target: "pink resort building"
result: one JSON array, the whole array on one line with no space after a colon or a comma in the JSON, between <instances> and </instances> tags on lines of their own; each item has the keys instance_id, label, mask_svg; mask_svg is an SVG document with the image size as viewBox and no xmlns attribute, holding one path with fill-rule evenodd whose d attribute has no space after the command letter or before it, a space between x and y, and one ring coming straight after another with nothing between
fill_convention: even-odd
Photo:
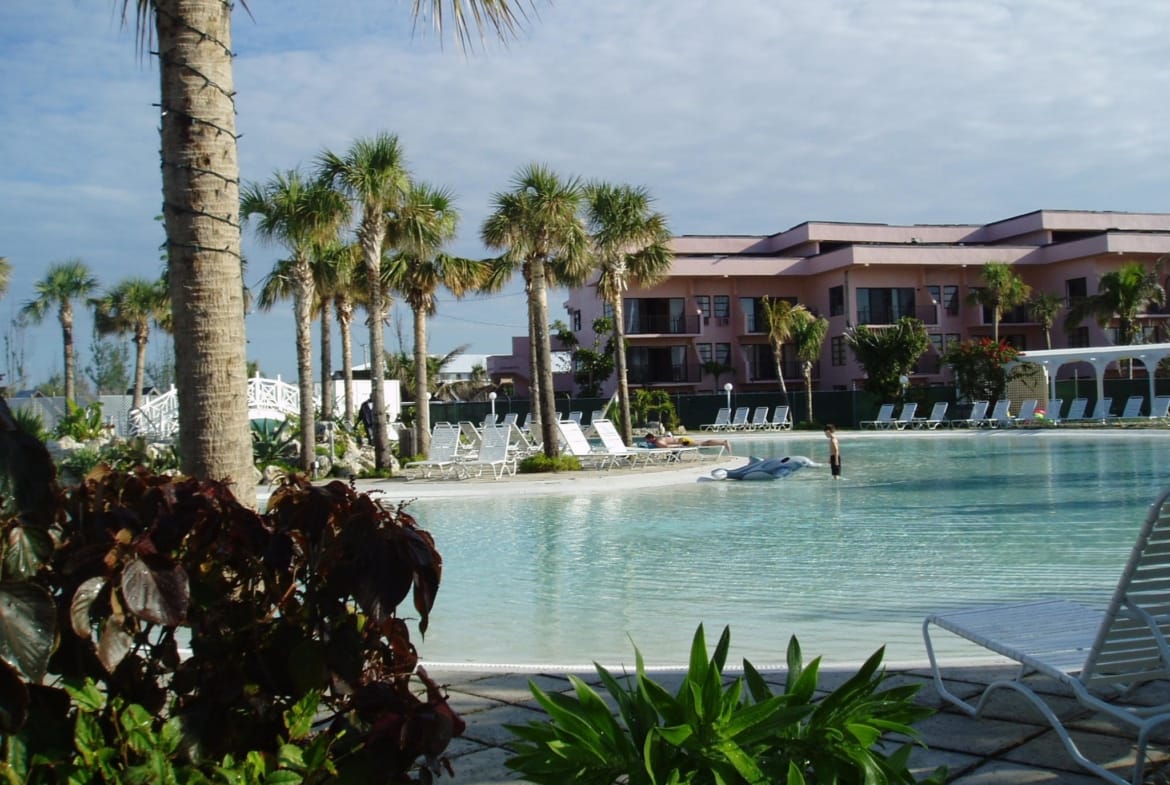
<instances>
[{"instance_id":1,"label":"pink resort building","mask_svg":"<svg viewBox=\"0 0 1170 785\"><path fill-rule=\"evenodd\" d=\"M654 287L629 289L624 301L630 385L665 388L676 393L715 392L729 381L740 391L775 390L779 371L792 391L802 389L803 381L795 356L786 352L782 369L775 366L760 298L789 299L830 320L823 353L814 373L814 389L821 391L857 389L864 375L845 343L845 331L853 325L885 326L909 315L925 322L933 347L920 361L910 383L917 385L948 385L952 379L939 358L951 343L993 334L991 312L967 302L970 291L981 286L981 267L992 261L1012 264L1034 292L1057 293L1068 303L1097 292L1099 278L1129 260L1151 264L1170 251L1170 214L1038 210L984 225L894 225L859 223L807 222L768 236L678 236L671 243L675 258L669 279ZM609 312L592 285L570 291L564 305L568 323L584 346L593 345L592 321ZM1053 349L1113 345L1115 327L1090 321L1066 331L1062 311L1052 328ZM1002 315L1000 337L1023 350L1046 349L1045 333L1024 307ZM506 377L521 391L527 388L527 340L513 341L514 356L493 357L487 370L497 382ZM1162 308L1142 320L1151 341L1165 340L1170 309ZM557 388L573 389L566 373ZM726 369L717 376L710 371L718 365ZM1064 366L1061 375L1074 373L1073 366Z\"/></svg>"}]
</instances>

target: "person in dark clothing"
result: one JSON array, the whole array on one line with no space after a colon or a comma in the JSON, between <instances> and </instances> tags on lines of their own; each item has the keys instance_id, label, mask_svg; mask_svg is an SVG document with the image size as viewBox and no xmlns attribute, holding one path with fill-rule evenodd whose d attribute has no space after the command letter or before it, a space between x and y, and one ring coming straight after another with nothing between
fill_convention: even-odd
<instances>
[{"instance_id":1,"label":"person in dark clothing","mask_svg":"<svg viewBox=\"0 0 1170 785\"><path fill-rule=\"evenodd\" d=\"M372 398L367 398L365 402L359 407L359 417L365 430L367 439L372 443L374 438L374 412Z\"/></svg>"}]
</instances>

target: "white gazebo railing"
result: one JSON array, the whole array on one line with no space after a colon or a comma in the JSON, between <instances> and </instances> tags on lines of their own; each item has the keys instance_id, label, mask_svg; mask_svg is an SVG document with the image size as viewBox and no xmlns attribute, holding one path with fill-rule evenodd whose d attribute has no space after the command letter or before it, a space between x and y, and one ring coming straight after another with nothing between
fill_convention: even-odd
<instances>
[{"instance_id":1,"label":"white gazebo railing","mask_svg":"<svg viewBox=\"0 0 1170 785\"><path fill-rule=\"evenodd\" d=\"M131 435L144 437L156 441L169 441L174 439L178 429L178 402L176 389L172 386L167 392L149 399L139 408L129 413ZM248 380L247 397L250 417L277 418L300 414L300 396L297 386L283 381L279 376L275 379L265 379L258 375ZM313 405L320 405L315 397Z\"/></svg>"}]
</instances>

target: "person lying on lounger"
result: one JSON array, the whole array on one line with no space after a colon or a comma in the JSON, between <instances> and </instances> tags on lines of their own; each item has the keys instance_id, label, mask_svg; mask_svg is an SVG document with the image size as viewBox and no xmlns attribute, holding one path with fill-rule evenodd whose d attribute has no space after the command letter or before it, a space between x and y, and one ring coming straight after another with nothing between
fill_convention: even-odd
<instances>
[{"instance_id":1,"label":"person lying on lounger","mask_svg":"<svg viewBox=\"0 0 1170 785\"><path fill-rule=\"evenodd\" d=\"M656 435L651 432L647 432L643 439L649 447L662 448L671 448L693 446L722 446L728 455L733 455L730 443L725 439L707 439L698 443L686 437L675 437L669 434L663 435Z\"/></svg>"}]
</instances>

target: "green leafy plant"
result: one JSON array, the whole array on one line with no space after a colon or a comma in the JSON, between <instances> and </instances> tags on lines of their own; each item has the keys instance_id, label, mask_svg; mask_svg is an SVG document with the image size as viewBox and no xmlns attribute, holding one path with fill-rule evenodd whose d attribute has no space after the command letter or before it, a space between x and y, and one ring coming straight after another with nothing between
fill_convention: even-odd
<instances>
[{"instance_id":1,"label":"green leafy plant","mask_svg":"<svg viewBox=\"0 0 1170 785\"><path fill-rule=\"evenodd\" d=\"M855 675L823 698L816 698L820 658L804 666L797 639L790 640L785 690L775 694L765 678L745 659L744 674L724 686L724 666L731 639L726 627L712 655L708 658L702 624L693 638L688 671L674 695L648 677L640 652L636 651L636 674L621 681L600 665L594 666L617 711L581 678L569 676L576 696L546 692L530 682L530 689L550 719L506 727L520 740L506 765L537 785L571 782L587 785L688 783L706 785L834 783L844 785L882 782L904 785L915 782L908 765L909 743L886 755L881 742L892 734L918 741L920 737L911 725L934 712L912 702L918 686L883 688L882 648L873 654ZM946 770L939 769L926 782L943 783Z\"/></svg>"},{"instance_id":2,"label":"green leafy plant","mask_svg":"<svg viewBox=\"0 0 1170 785\"><path fill-rule=\"evenodd\" d=\"M297 441L299 426L291 420L254 419L250 421L253 449L253 459L255 464L260 467L276 464L293 470L299 455L299 449Z\"/></svg>"},{"instance_id":3,"label":"green leafy plant","mask_svg":"<svg viewBox=\"0 0 1170 785\"><path fill-rule=\"evenodd\" d=\"M538 453L527 457L521 460L518 465L518 473L540 473L574 471L581 471L580 461L576 456L568 455L559 455L555 458L550 458L542 453Z\"/></svg>"},{"instance_id":4,"label":"green leafy plant","mask_svg":"<svg viewBox=\"0 0 1170 785\"><path fill-rule=\"evenodd\" d=\"M956 384L961 396L971 400L987 400L993 404L1004 396L1008 382L1034 371L1036 367L1029 364L1011 365L1021 352L1005 342L996 342L988 338L982 338L965 341L954 345L943 356L943 362L952 367L956 378Z\"/></svg>"},{"instance_id":5,"label":"green leafy plant","mask_svg":"<svg viewBox=\"0 0 1170 785\"><path fill-rule=\"evenodd\" d=\"M14 410L14 416L17 426L26 433L40 441L45 441L49 438L49 434L45 426L43 418L36 412L29 408Z\"/></svg>"},{"instance_id":6,"label":"green leafy plant","mask_svg":"<svg viewBox=\"0 0 1170 785\"><path fill-rule=\"evenodd\" d=\"M671 430L677 429L680 423L674 403L667 391L658 389L636 389L631 402L631 418L634 426L643 425L652 420L656 420Z\"/></svg>"},{"instance_id":7,"label":"green leafy plant","mask_svg":"<svg viewBox=\"0 0 1170 785\"><path fill-rule=\"evenodd\" d=\"M263 516L239 503L224 483L152 474L145 467L126 472L98 466L75 487L60 488L45 447L19 429L0 398L0 473L8 476L13 501L3 517L0 641L0 781L48 785L90 782L199 782L262 783L324 782L324 777L296 771L337 771L330 781L386 784L425 779L451 768L443 752L464 725L423 669L397 606L410 597L420 633L425 633L440 582L441 560L431 538L403 508L388 509L341 481L316 487L301 475L290 475L272 492ZM89 773L75 776L57 763L79 757ZM199 776L177 774L188 763Z\"/></svg>"},{"instance_id":8,"label":"green leafy plant","mask_svg":"<svg viewBox=\"0 0 1170 785\"><path fill-rule=\"evenodd\" d=\"M58 421L54 433L57 438L69 437L78 441L87 441L101 437L105 431L102 415L102 406L100 401L95 401L81 408L71 400L66 400L66 414Z\"/></svg>"}]
</instances>

